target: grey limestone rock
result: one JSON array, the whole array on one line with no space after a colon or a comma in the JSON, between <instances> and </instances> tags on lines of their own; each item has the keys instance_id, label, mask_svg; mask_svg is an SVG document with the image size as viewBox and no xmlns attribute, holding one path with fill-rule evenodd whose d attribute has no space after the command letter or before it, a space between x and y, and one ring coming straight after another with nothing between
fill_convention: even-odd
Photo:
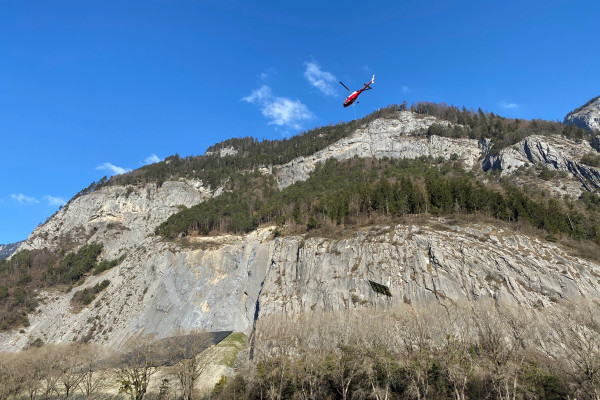
<instances>
[{"instance_id":1,"label":"grey limestone rock","mask_svg":"<svg viewBox=\"0 0 600 400\"><path fill-rule=\"evenodd\" d=\"M110 286L89 306L75 313L69 303L72 293L42 293L41 307L29 318L31 324L24 333L0 334L0 350L18 350L36 338L52 343L88 339L115 348L123 347L130 338L142 333L164 338L182 329L199 328L251 332L255 319L268 315L320 311L334 311L370 308L384 309L398 303L416 303L466 301L490 299L534 307L552 306L557 300L581 297L600 298L600 265L577 257L556 245L536 238L481 224L460 224L439 218L428 223L373 227L350 233L339 239L293 236L274 238L269 228L263 228L244 236L194 238L194 249L161 242L158 238L147 238L118 266L101 275L88 278L82 287L92 286L104 279L110 279ZM393 297L380 296L369 287L369 279L389 286Z\"/></svg>"},{"instance_id":2,"label":"grey limestone rock","mask_svg":"<svg viewBox=\"0 0 600 400\"><path fill-rule=\"evenodd\" d=\"M583 106L567 114L564 120L564 123L581 127L593 132L595 131L600 132L600 95L590 100Z\"/></svg>"},{"instance_id":3,"label":"grey limestone rock","mask_svg":"<svg viewBox=\"0 0 600 400\"><path fill-rule=\"evenodd\" d=\"M512 175L522 168L541 166L555 171L564 173L579 185L570 185L568 192L577 194L582 188L589 191L595 191L600 189L600 171L596 168L580 163L582 156L594 150L590 142L584 140L578 142L562 137L532 135L511 146L500 151L498 155L494 156L487 154L484 163L488 168L500 170L501 175ZM557 188L548 187L549 192L556 192ZM483 146L485 152L487 147Z\"/></svg>"},{"instance_id":4,"label":"grey limestone rock","mask_svg":"<svg viewBox=\"0 0 600 400\"><path fill-rule=\"evenodd\" d=\"M470 139L463 139L445 138L434 135L428 138L425 134L431 124L451 125L449 122L439 120L431 116L422 116L409 111L400 111L395 118L381 118L362 126L358 126L354 134L347 138L343 139L308 157L300 157L277 168L276 175L279 187L284 188L298 181L303 181L307 179L318 163L324 162L331 157L341 160L350 159L354 157L366 157L381 158L385 157L415 159L423 156L436 158L440 157L446 160L455 157L463 163L467 169L472 168L477 162L482 153L478 141Z\"/></svg>"}]
</instances>

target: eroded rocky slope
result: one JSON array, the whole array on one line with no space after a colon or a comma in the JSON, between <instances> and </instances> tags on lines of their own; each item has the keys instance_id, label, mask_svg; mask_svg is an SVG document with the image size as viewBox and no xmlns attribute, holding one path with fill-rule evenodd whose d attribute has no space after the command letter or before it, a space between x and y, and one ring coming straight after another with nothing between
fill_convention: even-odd
<instances>
[{"instance_id":1,"label":"eroded rocky slope","mask_svg":"<svg viewBox=\"0 0 600 400\"><path fill-rule=\"evenodd\" d=\"M21 249L40 249L45 248L55 251L88 243L99 242L104 245L104 258L115 258L145 244L148 236L152 235L155 227L183 207L189 207L207 199L214 195L199 181L182 181L167 181L161 185L151 184L140 187L109 186L86 195L74 198L63 208L45 223L34 230L30 236L23 244Z\"/></svg>"},{"instance_id":2,"label":"eroded rocky slope","mask_svg":"<svg viewBox=\"0 0 600 400\"><path fill-rule=\"evenodd\" d=\"M477 140L445 138L436 135L426 136L427 129L434 123L446 126L451 124L431 116L422 116L409 111L402 111L397 113L396 118L381 118L362 126L358 126L354 134L333 144L309 157L300 157L277 168L278 187L284 188L298 181L306 180L317 164L323 162L332 157L341 160L349 159L354 157L365 158L381 158L385 157L415 159L421 157L441 158L445 160L452 158L460 160L467 169L474 167L482 155L482 149Z\"/></svg>"}]
</instances>

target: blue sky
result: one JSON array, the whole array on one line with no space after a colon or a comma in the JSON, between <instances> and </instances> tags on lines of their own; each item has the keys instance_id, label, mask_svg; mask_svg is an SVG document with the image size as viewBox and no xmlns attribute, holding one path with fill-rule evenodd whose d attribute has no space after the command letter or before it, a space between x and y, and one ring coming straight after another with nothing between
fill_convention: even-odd
<instances>
[{"instance_id":1,"label":"blue sky","mask_svg":"<svg viewBox=\"0 0 600 400\"><path fill-rule=\"evenodd\" d=\"M81 189L105 176L133 169L176 153L183 156L203 154L210 145L228 138L250 136L260 139L276 139L291 136L313 127L354 119L391 104L431 101L482 109L509 117L562 120L565 114L600 93L600 55L597 37L600 3L596 1L362 1L229 1L172 0L114 1L2 0L0 10L0 244L21 240ZM356 90L373 75L377 75L372 91L364 93L355 109L341 107L347 93L338 80Z\"/></svg>"}]
</instances>

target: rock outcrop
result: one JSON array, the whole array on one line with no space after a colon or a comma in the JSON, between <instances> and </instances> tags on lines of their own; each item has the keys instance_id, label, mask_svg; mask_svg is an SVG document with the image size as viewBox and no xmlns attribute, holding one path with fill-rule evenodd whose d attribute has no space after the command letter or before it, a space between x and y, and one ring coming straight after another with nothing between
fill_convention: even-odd
<instances>
[{"instance_id":1,"label":"rock outcrop","mask_svg":"<svg viewBox=\"0 0 600 400\"><path fill-rule=\"evenodd\" d=\"M509 231L480 224L455 224L443 219L422 223L365 229L343 239L314 238L304 242L294 238L282 239L267 274L260 298L260 315L271 313L299 313L317 309L326 311L390 305L396 303L474 301L484 298L491 298L523 305L548 307L554 300L581 297L600 298L600 265L579 258L552 244L524 235L515 235ZM378 296L371 288L368 279L389 286L392 297Z\"/></svg>"},{"instance_id":2,"label":"rock outcrop","mask_svg":"<svg viewBox=\"0 0 600 400\"><path fill-rule=\"evenodd\" d=\"M600 190L600 170L580 162L583 155L595 151L592 144L587 141L574 141L563 137L531 135L514 145L500 151L495 157L487 152L483 165L485 169L497 169L501 171L501 175L513 175L522 168L541 166L557 172L563 172L565 176L575 178L564 182L565 189L558 188L554 185L548 185L548 191L561 195L566 194L577 195L584 189L590 191ZM485 152L490 147L483 145Z\"/></svg>"},{"instance_id":3,"label":"rock outcrop","mask_svg":"<svg viewBox=\"0 0 600 400\"><path fill-rule=\"evenodd\" d=\"M583 106L573 111L566 115L564 122L566 124L578 126L586 129L592 132L600 132L600 95L590 100Z\"/></svg>"},{"instance_id":4,"label":"rock outcrop","mask_svg":"<svg viewBox=\"0 0 600 400\"><path fill-rule=\"evenodd\" d=\"M447 160L453 158L459 159L468 170L477 163L482 151L477 140L445 138L434 135L430 137L426 136L427 129L433 124L450 125L448 121L443 121L431 116L422 116L409 111L399 111L396 118L381 118L357 128L354 134L333 144L309 157L299 157L286 164L277 167L276 175L279 188L284 188L298 181L306 180L317 164L333 157L339 160L346 160L354 157L367 158L381 158L385 157L414 159L425 156Z\"/></svg>"},{"instance_id":5,"label":"rock outcrop","mask_svg":"<svg viewBox=\"0 0 600 400\"><path fill-rule=\"evenodd\" d=\"M114 258L142 244L148 236L153 234L157 226L182 207L190 207L212 197L212 193L199 181L182 181L165 181L160 187L155 184L149 184L142 187L124 186L109 186L86 195L74 198L64 207L44 224L35 229L27 240L22 245L21 249L37 249L46 248L57 252L66 244L77 246L86 243L99 242L104 245L105 258Z\"/></svg>"},{"instance_id":6,"label":"rock outcrop","mask_svg":"<svg viewBox=\"0 0 600 400\"><path fill-rule=\"evenodd\" d=\"M596 151L600 152L600 136L595 136L590 143L591 147L595 149Z\"/></svg>"}]
</instances>

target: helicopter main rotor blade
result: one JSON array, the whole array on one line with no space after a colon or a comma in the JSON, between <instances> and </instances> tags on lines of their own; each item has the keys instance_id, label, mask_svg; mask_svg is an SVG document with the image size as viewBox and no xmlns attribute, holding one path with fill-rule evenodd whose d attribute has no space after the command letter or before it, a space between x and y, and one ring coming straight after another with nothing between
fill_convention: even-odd
<instances>
[{"instance_id":1,"label":"helicopter main rotor blade","mask_svg":"<svg viewBox=\"0 0 600 400\"><path fill-rule=\"evenodd\" d=\"M351 92L349 88L344 84L340 81L339 82L340 84L350 92Z\"/></svg>"}]
</instances>

